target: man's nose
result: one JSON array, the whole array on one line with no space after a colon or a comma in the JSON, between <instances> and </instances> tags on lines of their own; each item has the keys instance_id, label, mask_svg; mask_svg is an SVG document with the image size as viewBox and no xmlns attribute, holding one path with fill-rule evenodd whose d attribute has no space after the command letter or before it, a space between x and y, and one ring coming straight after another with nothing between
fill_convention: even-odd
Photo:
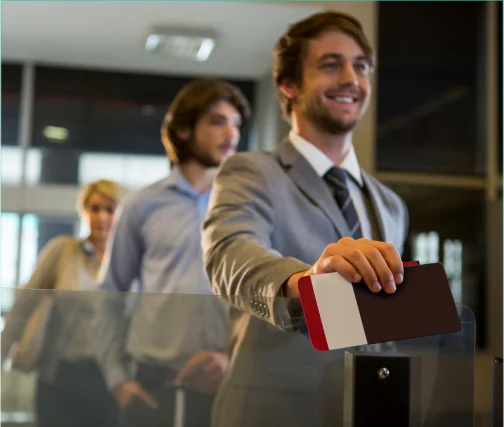
<instances>
[{"instance_id":1,"label":"man's nose","mask_svg":"<svg viewBox=\"0 0 504 427\"><path fill-rule=\"evenodd\" d=\"M226 136L228 140L234 142L232 143L236 143L239 139L239 132L235 126L231 124L228 124L226 128Z\"/></svg>"},{"instance_id":2,"label":"man's nose","mask_svg":"<svg viewBox=\"0 0 504 427\"><path fill-rule=\"evenodd\" d=\"M353 64L349 63L345 63L342 68L342 72L340 74L340 82L339 82L341 86L358 86L358 81L357 74L354 69Z\"/></svg>"}]
</instances>

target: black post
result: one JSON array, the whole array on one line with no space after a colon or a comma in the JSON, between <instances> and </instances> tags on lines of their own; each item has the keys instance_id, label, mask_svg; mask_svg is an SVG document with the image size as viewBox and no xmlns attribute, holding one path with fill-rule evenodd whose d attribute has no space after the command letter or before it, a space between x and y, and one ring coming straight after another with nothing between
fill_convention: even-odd
<instances>
[{"instance_id":1,"label":"black post","mask_svg":"<svg viewBox=\"0 0 504 427\"><path fill-rule=\"evenodd\" d=\"M420 383L420 366L417 358L412 358L406 355L376 353L354 354L346 351L345 357L344 414L344 427L418 427L420 423L421 412Z\"/></svg>"}]
</instances>

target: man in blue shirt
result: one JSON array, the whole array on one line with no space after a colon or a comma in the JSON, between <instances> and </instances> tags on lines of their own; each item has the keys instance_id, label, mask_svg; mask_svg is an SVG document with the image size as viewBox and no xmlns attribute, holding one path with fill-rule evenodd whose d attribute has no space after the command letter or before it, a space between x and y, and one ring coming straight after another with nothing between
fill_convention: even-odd
<instances>
[{"instance_id":1,"label":"man in blue shirt","mask_svg":"<svg viewBox=\"0 0 504 427\"><path fill-rule=\"evenodd\" d=\"M204 271L200 241L200 228L206 212L211 186L219 165L235 152L242 132L250 117L250 108L246 99L236 87L225 82L212 80L196 80L184 87L174 100L161 129L162 140L173 166L170 176L132 194L119 209L99 279L101 290L129 292L136 280L141 292L127 323L122 320L126 299L116 293L105 296L96 313L96 333L97 354L108 385L125 411L128 426L171 426L174 418L175 384L181 382L186 390L185 427L210 425L210 412L215 392L227 367L228 322L227 307L212 292Z\"/></svg>"}]
</instances>

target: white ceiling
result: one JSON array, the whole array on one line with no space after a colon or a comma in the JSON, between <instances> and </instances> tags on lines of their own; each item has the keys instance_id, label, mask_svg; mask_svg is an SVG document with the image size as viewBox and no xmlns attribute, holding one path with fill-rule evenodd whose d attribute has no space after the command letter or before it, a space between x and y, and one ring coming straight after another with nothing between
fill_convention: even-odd
<instances>
[{"instance_id":1,"label":"white ceiling","mask_svg":"<svg viewBox=\"0 0 504 427\"><path fill-rule=\"evenodd\" d=\"M271 65L272 46L289 24L322 9L322 4L212 2L7 2L2 2L2 60L40 61L44 63L171 74L211 75L233 77L256 78L265 74ZM203 64L184 59L150 55L142 49L145 38L151 28L160 25L194 26L213 29L218 32L218 45L208 61Z\"/></svg>"}]
</instances>

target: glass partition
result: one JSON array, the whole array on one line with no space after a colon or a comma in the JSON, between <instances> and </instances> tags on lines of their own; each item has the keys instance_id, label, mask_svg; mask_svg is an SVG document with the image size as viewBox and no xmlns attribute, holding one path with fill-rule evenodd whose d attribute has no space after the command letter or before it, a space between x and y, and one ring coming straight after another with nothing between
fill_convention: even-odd
<instances>
[{"instance_id":1,"label":"glass partition","mask_svg":"<svg viewBox=\"0 0 504 427\"><path fill-rule=\"evenodd\" d=\"M457 306L463 329L458 333L323 352L315 351L304 328L292 329L278 321L273 308L283 305L282 300L266 300L252 314L244 315L236 306L251 307L252 297L234 297L233 308L221 297L212 295L117 293L101 291L46 291L19 288L15 292L15 304L6 315L2 336L2 425L51 425L161 426L178 427L196 426L359 427L367 419L379 421L395 413L388 426L440 427L444 426L473 427L473 411L475 327L473 314L466 306ZM400 416L409 418L406 424L397 424ZM2 294L13 291L3 287Z\"/></svg>"},{"instance_id":2,"label":"glass partition","mask_svg":"<svg viewBox=\"0 0 504 427\"><path fill-rule=\"evenodd\" d=\"M494 360L493 373L493 414L492 427L504 427L504 359L500 357L496 357Z\"/></svg>"}]
</instances>

